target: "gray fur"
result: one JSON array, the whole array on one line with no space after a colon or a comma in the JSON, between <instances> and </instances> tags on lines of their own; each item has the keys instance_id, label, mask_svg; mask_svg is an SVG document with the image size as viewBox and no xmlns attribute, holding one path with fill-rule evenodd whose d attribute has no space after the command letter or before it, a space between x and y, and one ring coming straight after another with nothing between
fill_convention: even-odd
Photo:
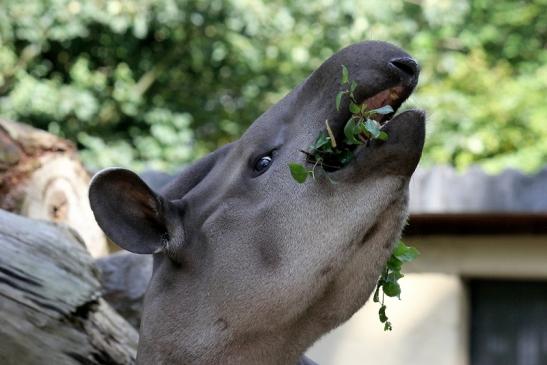
<instances>
[{"instance_id":1,"label":"gray fur","mask_svg":"<svg viewBox=\"0 0 547 365\"><path fill-rule=\"evenodd\" d=\"M259 117L239 140L216 151L185 170L159 193L154 193L137 177L118 170L108 170L95 178L90 189L90 200L99 224L116 243L135 252L154 252L154 271L145 299L138 358L140 364L194 364L275 365L296 364L302 353L323 334L345 321L365 303L402 230L407 214L408 183L421 155L425 130L425 115L419 111L407 111L393 118L384 128L389 134L388 142L373 142L358 148L355 161L345 168L329 174L334 184L320 174L315 181L298 184L291 178L287 164L291 162L304 163L305 156L298 151L310 145L328 120L339 137L348 114L335 111L334 99L339 86L342 63L349 68L351 77L358 82L357 97L361 100L398 84L404 85L407 98L417 82L417 65L410 74L394 66L393 59L412 60L402 49L382 42L363 42L337 52L282 100ZM254 160L274 149L272 166L259 177L253 171Z\"/></svg>"}]
</instances>

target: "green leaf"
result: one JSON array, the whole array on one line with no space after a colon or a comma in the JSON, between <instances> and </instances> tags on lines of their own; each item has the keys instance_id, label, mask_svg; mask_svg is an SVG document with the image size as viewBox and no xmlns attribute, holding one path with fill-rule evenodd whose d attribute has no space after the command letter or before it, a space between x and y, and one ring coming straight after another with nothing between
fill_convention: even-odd
<instances>
[{"instance_id":1,"label":"green leaf","mask_svg":"<svg viewBox=\"0 0 547 365\"><path fill-rule=\"evenodd\" d=\"M388 318L385 312L386 312L386 306L384 305L382 305L379 310L379 317L381 322L384 323L388 320Z\"/></svg>"},{"instance_id":2,"label":"green leaf","mask_svg":"<svg viewBox=\"0 0 547 365\"><path fill-rule=\"evenodd\" d=\"M340 110L340 106L342 97L345 93L345 91L340 91L336 96L336 110L338 111Z\"/></svg>"},{"instance_id":3,"label":"green leaf","mask_svg":"<svg viewBox=\"0 0 547 365\"><path fill-rule=\"evenodd\" d=\"M392 329L392 327L391 322L387 321L386 320L384 327L384 331L391 331Z\"/></svg>"},{"instance_id":4,"label":"green leaf","mask_svg":"<svg viewBox=\"0 0 547 365\"><path fill-rule=\"evenodd\" d=\"M393 256L394 256L403 263L412 261L418 257L420 253L419 252L416 248L405 245L402 241L399 241L393 252Z\"/></svg>"},{"instance_id":5,"label":"green leaf","mask_svg":"<svg viewBox=\"0 0 547 365\"><path fill-rule=\"evenodd\" d=\"M380 289L380 285L377 285L373 296L373 302L379 302L379 295Z\"/></svg>"},{"instance_id":6,"label":"green leaf","mask_svg":"<svg viewBox=\"0 0 547 365\"><path fill-rule=\"evenodd\" d=\"M371 133L367 130L365 126L364 120L365 119L361 118L358 124L358 132L359 134L363 134L367 137L365 138L371 138ZM361 143L362 145L362 142Z\"/></svg>"},{"instance_id":7,"label":"green leaf","mask_svg":"<svg viewBox=\"0 0 547 365\"><path fill-rule=\"evenodd\" d=\"M304 183L306 180L309 174L308 170L302 165L301 164L293 163L289 163L289 166L292 177L299 183Z\"/></svg>"},{"instance_id":8,"label":"green leaf","mask_svg":"<svg viewBox=\"0 0 547 365\"><path fill-rule=\"evenodd\" d=\"M365 122L365 127L367 131L371 134L373 138L378 138L380 134L380 127L379 123L372 119L367 119Z\"/></svg>"},{"instance_id":9,"label":"green leaf","mask_svg":"<svg viewBox=\"0 0 547 365\"><path fill-rule=\"evenodd\" d=\"M402 266L402 261L393 255L389 258L389 259L387 263L387 268L392 271L400 271Z\"/></svg>"},{"instance_id":10,"label":"green leaf","mask_svg":"<svg viewBox=\"0 0 547 365\"><path fill-rule=\"evenodd\" d=\"M354 102L350 102L349 109L351 113L355 114L359 114L361 111L360 107L356 104Z\"/></svg>"},{"instance_id":11,"label":"green leaf","mask_svg":"<svg viewBox=\"0 0 547 365\"><path fill-rule=\"evenodd\" d=\"M310 147L313 149L317 150L321 150L323 146L327 145L328 143L330 146L330 141L326 132L325 131L321 131L319 135L314 142Z\"/></svg>"},{"instance_id":12,"label":"green leaf","mask_svg":"<svg viewBox=\"0 0 547 365\"><path fill-rule=\"evenodd\" d=\"M348 144L361 144L361 142L354 137L359 133L358 127L353 118L350 118L346 124L344 128L344 134L346 138L345 142Z\"/></svg>"},{"instance_id":13,"label":"green leaf","mask_svg":"<svg viewBox=\"0 0 547 365\"><path fill-rule=\"evenodd\" d=\"M350 91L352 94L355 90L357 86L357 85L356 81L352 81L350 87Z\"/></svg>"},{"instance_id":14,"label":"green leaf","mask_svg":"<svg viewBox=\"0 0 547 365\"><path fill-rule=\"evenodd\" d=\"M340 153L339 160L340 162L343 167L348 165L354 158L354 157L353 153L349 150L344 150Z\"/></svg>"},{"instance_id":15,"label":"green leaf","mask_svg":"<svg viewBox=\"0 0 547 365\"><path fill-rule=\"evenodd\" d=\"M396 282L404 276L400 271L393 271L388 274L386 282Z\"/></svg>"},{"instance_id":16,"label":"green leaf","mask_svg":"<svg viewBox=\"0 0 547 365\"><path fill-rule=\"evenodd\" d=\"M342 85L348 83L349 79L349 72L346 66L344 65L342 65L342 78L341 83Z\"/></svg>"},{"instance_id":17,"label":"green leaf","mask_svg":"<svg viewBox=\"0 0 547 365\"><path fill-rule=\"evenodd\" d=\"M385 131L380 131L380 133L378 137L376 138L382 141L387 141L389 136L388 135Z\"/></svg>"},{"instance_id":18,"label":"green leaf","mask_svg":"<svg viewBox=\"0 0 547 365\"><path fill-rule=\"evenodd\" d=\"M371 115L372 114L376 114L385 115L393 112L394 111L392 107L390 105L386 105L384 106L376 109L370 110Z\"/></svg>"},{"instance_id":19,"label":"green leaf","mask_svg":"<svg viewBox=\"0 0 547 365\"><path fill-rule=\"evenodd\" d=\"M401 292L401 290L400 285L396 282L386 282L383 286L383 290L385 294L386 295L390 297L396 297L400 296Z\"/></svg>"}]
</instances>

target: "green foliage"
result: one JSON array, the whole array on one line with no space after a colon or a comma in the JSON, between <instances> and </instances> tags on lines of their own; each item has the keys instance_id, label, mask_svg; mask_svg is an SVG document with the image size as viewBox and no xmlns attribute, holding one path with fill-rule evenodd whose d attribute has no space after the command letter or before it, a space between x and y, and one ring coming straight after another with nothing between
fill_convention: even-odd
<instances>
[{"instance_id":1,"label":"green foliage","mask_svg":"<svg viewBox=\"0 0 547 365\"><path fill-rule=\"evenodd\" d=\"M346 66L344 65L342 65L342 75L341 84L345 84L349 82L349 72Z\"/></svg>"},{"instance_id":2,"label":"green foliage","mask_svg":"<svg viewBox=\"0 0 547 365\"><path fill-rule=\"evenodd\" d=\"M544 101L547 81L547 13L544 0L515 3L511 0L382 1L372 0L362 7L349 0L319 0L315 2L234 0L3 0L0 6L0 115L25 121L76 141L91 168L115 164L137 167L174 168L238 137L255 118L301 81L326 58L343 46L366 39L384 39L400 44L420 61L423 71L419 88L411 103L429 111L428 134L423 161L427 163L448 163L462 168L477 161L493 172L509 165L531 171L547 161L547 105ZM335 100L339 109L342 95Z\"/></svg>"},{"instance_id":3,"label":"green foliage","mask_svg":"<svg viewBox=\"0 0 547 365\"><path fill-rule=\"evenodd\" d=\"M290 163L289 166L292 177L298 182L300 183L304 183L311 172L307 170L304 166L296 163Z\"/></svg>"},{"instance_id":4,"label":"green foliage","mask_svg":"<svg viewBox=\"0 0 547 365\"><path fill-rule=\"evenodd\" d=\"M401 272L402 264L413 261L420 253L416 248L405 245L402 241L398 241L396 246L383 271L378 281L373 297L373 301L381 304L379 311L379 318L382 324L384 322L384 331L392 330L392 325L386 314L386 306L384 303L384 295L391 297L398 297L400 300L401 290L398 280L405 276Z\"/></svg>"}]
</instances>

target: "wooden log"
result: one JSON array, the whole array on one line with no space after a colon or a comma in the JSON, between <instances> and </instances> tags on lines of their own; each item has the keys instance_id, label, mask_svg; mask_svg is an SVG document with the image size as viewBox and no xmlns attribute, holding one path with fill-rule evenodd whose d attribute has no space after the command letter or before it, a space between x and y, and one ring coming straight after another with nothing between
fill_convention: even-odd
<instances>
[{"instance_id":1,"label":"wooden log","mask_svg":"<svg viewBox=\"0 0 547 365\"><path fill-rule=\"evenodd\" d=\"M105 236L94 220L87 197L90 178L78 157L75 146L70 142L24 124L0 119L0 208L32 218L43 219L69 225L81 235L93 257L108 255L108 244Z\"/></svg>"},{"instance_id":2,"label":"wooden log","mask_svg":"<svg viewBox=\"0 0 547 365\"><path fill-rule=\"evenodd\" d=\"M135 364L138 336L136 330L106 303L101 296L99 273L79 236L69 227L27 218L0 210L0 365L54 364L58 365L95 364Z\"/></svg>"}]
</instances>

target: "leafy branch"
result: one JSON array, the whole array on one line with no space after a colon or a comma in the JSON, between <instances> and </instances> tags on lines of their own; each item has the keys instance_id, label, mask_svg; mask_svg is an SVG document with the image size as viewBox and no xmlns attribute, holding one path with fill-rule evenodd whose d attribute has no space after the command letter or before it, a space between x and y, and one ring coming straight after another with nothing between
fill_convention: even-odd
<instances>
[{"instance_id":1,"label":"leafy branch","mask_svg":"<svg viewBox=\"0 0 547 365\"><path fill-rule=\"evenodd\" d=\"M402 263L411 262L420 254L416 248L405 245L402 241L399 240L379 279L373 296L373 301L380 304L381 306L379 310L379 318L382 323L384 323L384 331L392 330L392 325L386 314L386 306L384 302L385 296L400 298L401 290L398 280L405 276L401 273Z\"/></svg>"}]
</instances>

